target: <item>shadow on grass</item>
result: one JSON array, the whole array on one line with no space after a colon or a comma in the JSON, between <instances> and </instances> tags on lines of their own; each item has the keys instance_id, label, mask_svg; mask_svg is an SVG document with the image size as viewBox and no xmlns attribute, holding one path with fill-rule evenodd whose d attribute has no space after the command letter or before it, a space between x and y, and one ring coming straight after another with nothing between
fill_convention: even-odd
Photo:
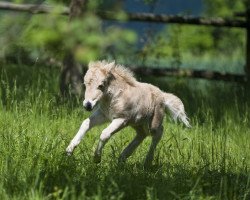
<instances>
[{"instance_id":1,"label":"shadow on grass","mask_svg":"<svg viewBox=\"0 0 250 200\"><path fill-rule=\"evenodd\" d=\"M43 178L46 193L52 193L57 187L64 189L68 187L74 188L75 195L77 196L84 192L86 196L93 197L97 195L103 199L119 199L117 198L126 199L184 199L192 197L214 197L222 199L250 199L249 190L249 175L241 173L237 174L229 172L222 172L203 168L199 170L195 169L191 170L181 165L174 166L170 164L160 164L152 166L150 169L146 169L139 163L132 164L128 163L122 165L115 162L98 164L98 165L93 164L91 159L84 163L79 163L76 159L72 158L68 159L66 158L57 166L57 170L45 171Z\"/></svg>"}]
</instances>

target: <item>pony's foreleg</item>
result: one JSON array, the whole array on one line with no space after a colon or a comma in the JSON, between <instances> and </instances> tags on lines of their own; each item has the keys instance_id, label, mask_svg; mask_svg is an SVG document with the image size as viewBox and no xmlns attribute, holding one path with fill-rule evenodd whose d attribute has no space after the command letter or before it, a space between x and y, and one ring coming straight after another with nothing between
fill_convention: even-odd
<instances>
[{"instance_id":1,"label":"pony's foreleg","mask_svg":"<svg viewBox=\"0 0 250 200\"><path fill-rule=\"evenodd\" d=\"M105 123L103 122L107 121L106 117L98 110L94 112L89 118L85 119L81 125L79 130L66 149L67 154L70 155L72 154L75 148L80 142L82 138L83 138L87 131L91 129L93 127L100 124Z\"/></svg>"},{"instance_id":2,"label":"pony's foreleg","mask_svg":"<svg viewBox=\"0 0 250 200\"><path fill-rule=\"evenodd\" d=\"M144 163L144 166L147 167L151 165L154 157L154 153L157 145L161 139L163 134L163 128L161 125L157 130L153 131L152 136L152 140L151 145L150 147Z\"/></svg>"},{"instance_id":3,"label":"pony's foreleg","mask_svg":"<svg viewBox=\"0 0 250 200\"><path fill-rule=\"evenodd\" d=\"M103 148L106 143L112 135L120 130L124 127L126 126L126 120L122 118L116 118L118 119L114 119L108 127L103 130L100 136L100 137L96 150L95 149L94 160L97 164L98 163L101 161L101 156Z\"/></svg>"},{"instance_id":4,"label":"pony's foreleg","mask_svg":"<svg viewBox=\"0 0 250 200\"><path fill-rule=\"evenodd\" d=\"M135 137L123 151L120 156L118 160L120 162L125 162L128 157L132 155L132 154L136 149L142 142L145 139L146 135L138 132L137 130L137 133Z\"/></svg>"}]
</instances>

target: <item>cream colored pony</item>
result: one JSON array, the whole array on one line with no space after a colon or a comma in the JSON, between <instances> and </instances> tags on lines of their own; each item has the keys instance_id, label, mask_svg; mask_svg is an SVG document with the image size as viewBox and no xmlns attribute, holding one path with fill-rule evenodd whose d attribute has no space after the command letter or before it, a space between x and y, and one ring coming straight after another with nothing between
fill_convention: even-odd
<instances>
[{"instance_id":1,"label":"cream colored pony","mask_svg":"<svg viewBox=\"0 0 250 200\"><path fill-rule=\"evenodd\" d=\"M190 127L184 108L182 101L174 95L169 93L165 93L158 88L150 84L137 82L130 70L120 65L116 65L114 62L98 61L89 63L89 68L84 78L84 82L86 89L83 104L86 110L90 111L94 110L90 117L84 120L79 130L68 146L66 151L70 156L77 145L78 145L88 130L97 125L110 121L111 123L102 131L98 145L95 152L94 159L96 162L100 162L103 148L106 143L110 138L114 134L126 126L130 126L134 128L136 132L136 136L128 146L124 149L119 158L119 161L125 161L134 151L149 133L152 137L152 142L145 161L145 165L151 164L154 154L155 149L163 134L163 126L162 124L166 109L169 110L174 120L178 119L184 123L187 127Z\"/></svg>"}]
</instances>

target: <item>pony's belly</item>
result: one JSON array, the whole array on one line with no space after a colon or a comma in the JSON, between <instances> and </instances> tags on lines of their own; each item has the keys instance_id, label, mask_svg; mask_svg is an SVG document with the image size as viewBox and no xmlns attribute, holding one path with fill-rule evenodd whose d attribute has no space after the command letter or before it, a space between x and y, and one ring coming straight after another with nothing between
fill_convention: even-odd
<instances>
[{"instance_id":1,"label":"pony's belly","mask_svg":"<svg viewBox=\"0 0 250 200\"><path fill-rule=\"evenodd\" d=\"M139 125L139 126L147 124L149 124L151 120L150 121L151 117L148 115L141 114L137 114L133 116L130 120L130 122L134 124L135 125Z\"/></svg>"}]
</instances>

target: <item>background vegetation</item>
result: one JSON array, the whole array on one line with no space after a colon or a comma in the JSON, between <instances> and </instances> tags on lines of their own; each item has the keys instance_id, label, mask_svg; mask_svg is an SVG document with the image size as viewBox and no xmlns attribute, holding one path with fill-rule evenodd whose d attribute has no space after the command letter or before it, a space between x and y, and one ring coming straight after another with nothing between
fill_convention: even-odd
<instances>
[{"instance_id":1,"label":"background vegetation","mask_svg":"<svg viewBox=\"0 0 250 200\"><path fill-rule=\"evenodd\" d=\"M140 81L150 82L169 92L173 92L183 100L193 128L187 129L178 124L173 123L167 115L164 124L164 136L157 149L154 165L149 169L144 169L142 164L150 142L150 137L139 148L126 164L120 165L116 162L120 152L133 137L134 133L129 127L112 138L105 148L102 163L97 165L93 163L92 155L100 133L105 126L95 128L89 133L76 150L72 157L65 156L65 148L78 129L83 119L89 115L82 107L81 99L70 96L64 99L59 93L59 80L60 68L56 61L61 62L66 51L72 51L79 62L84 63L90 59L101 58L116 58L119 62L174 67L211 69L241 73L244 65L244 32L240 30L171 25L155 36L150 37L139 52L136 43L139 38L134 32L116 24L106 26L92 11L99 8L115 10L121 18L125 19L120 2L116 4L112 1L92 1L84 17L69 23L68 18L56 15L63 5L68 5L69 1L49 0L48 4L59 5L51 15L34 15L6 12L0 12L0 119L0 199L144 199L250 199L250 106L249 85L230 83L174 78L137 77ZM233 12L245 10L244 1L205 0L204 15L215 16L231 16ZM40 3L36 1L17 1L21 2ZM155 1L146 1L147 4Z\"/></svg>"},{"instance_id":2,"label":"background vegetation","mask_svg":"<svg viewBox=\"0 0 250 200\"><path fill-rule=\"evenodd\" d=\"M0 44L2 47L0 51L0 56L1 60L20 60L33 63L40 61L48 60L52 58L61 61L65 53L69 50L73 52L77 60L82 63L87 63L89 59L106 58L115 59L125 63L135 63L140 65L188 68L195 68L201 65L205 59L211 69L221 71L219 70L237 73L243 73L244 58L245 52L245 31L240 29L199 26L181 25L168 25L156 34L152 34L149 27L144 29L148 31L142 47L137 45L137 41L142 39L141 35L136 37L136 32L126 29L127 23L107 23L100 20L93 12L97 10L108 10L115 11L120 18L126 19L122 9L124 2L111 0L107 1L96 0L88 2L88 10L82 18L74 20L70 23L67 16L63 17L55 14L61 10L63 6L68 6L70 1L56 0L39 1L31 0L19 0L12 2L27 3L41 3L55 6L55 12L49 15L34 15L19 13L14 13L1 11L0 28ZM233 1L221 0L212 1L208 0L202 0L203 4L202 16L233 17L235 12L241 12L247 9L247 0L237 0ZM224 61L221 66L213 67L216 63L218 57ZM152 5L157 4L157 0L143 1L148 5ZM183 15L189 12L183 9ZM40 23L45 20L48 23Z\"/></svg>"},{"instance_id":3,"label":"background vegetation","mask_svg":"<svg viewBox=\"0 0 250 200\"><path fill-rule=\"evenodd\" d=\"M155 36L149 37L143 49L140 53L143 62L156 66L165 66L181 68L204 69L235 73L243 73L246 41L245 30L233 28L210 27L204 26L180 25L167 25L166 28ZM247 6L247 1L239 0L233 1L219 0L213 1L207 0L203 0L204 7L202 16L211 17L218 17L233 18L235 13L245 11ZM220 61L218 66L217 64L219 59ZM204 62L208 64L204 66Z\"/></svg>"}]
</instances>

